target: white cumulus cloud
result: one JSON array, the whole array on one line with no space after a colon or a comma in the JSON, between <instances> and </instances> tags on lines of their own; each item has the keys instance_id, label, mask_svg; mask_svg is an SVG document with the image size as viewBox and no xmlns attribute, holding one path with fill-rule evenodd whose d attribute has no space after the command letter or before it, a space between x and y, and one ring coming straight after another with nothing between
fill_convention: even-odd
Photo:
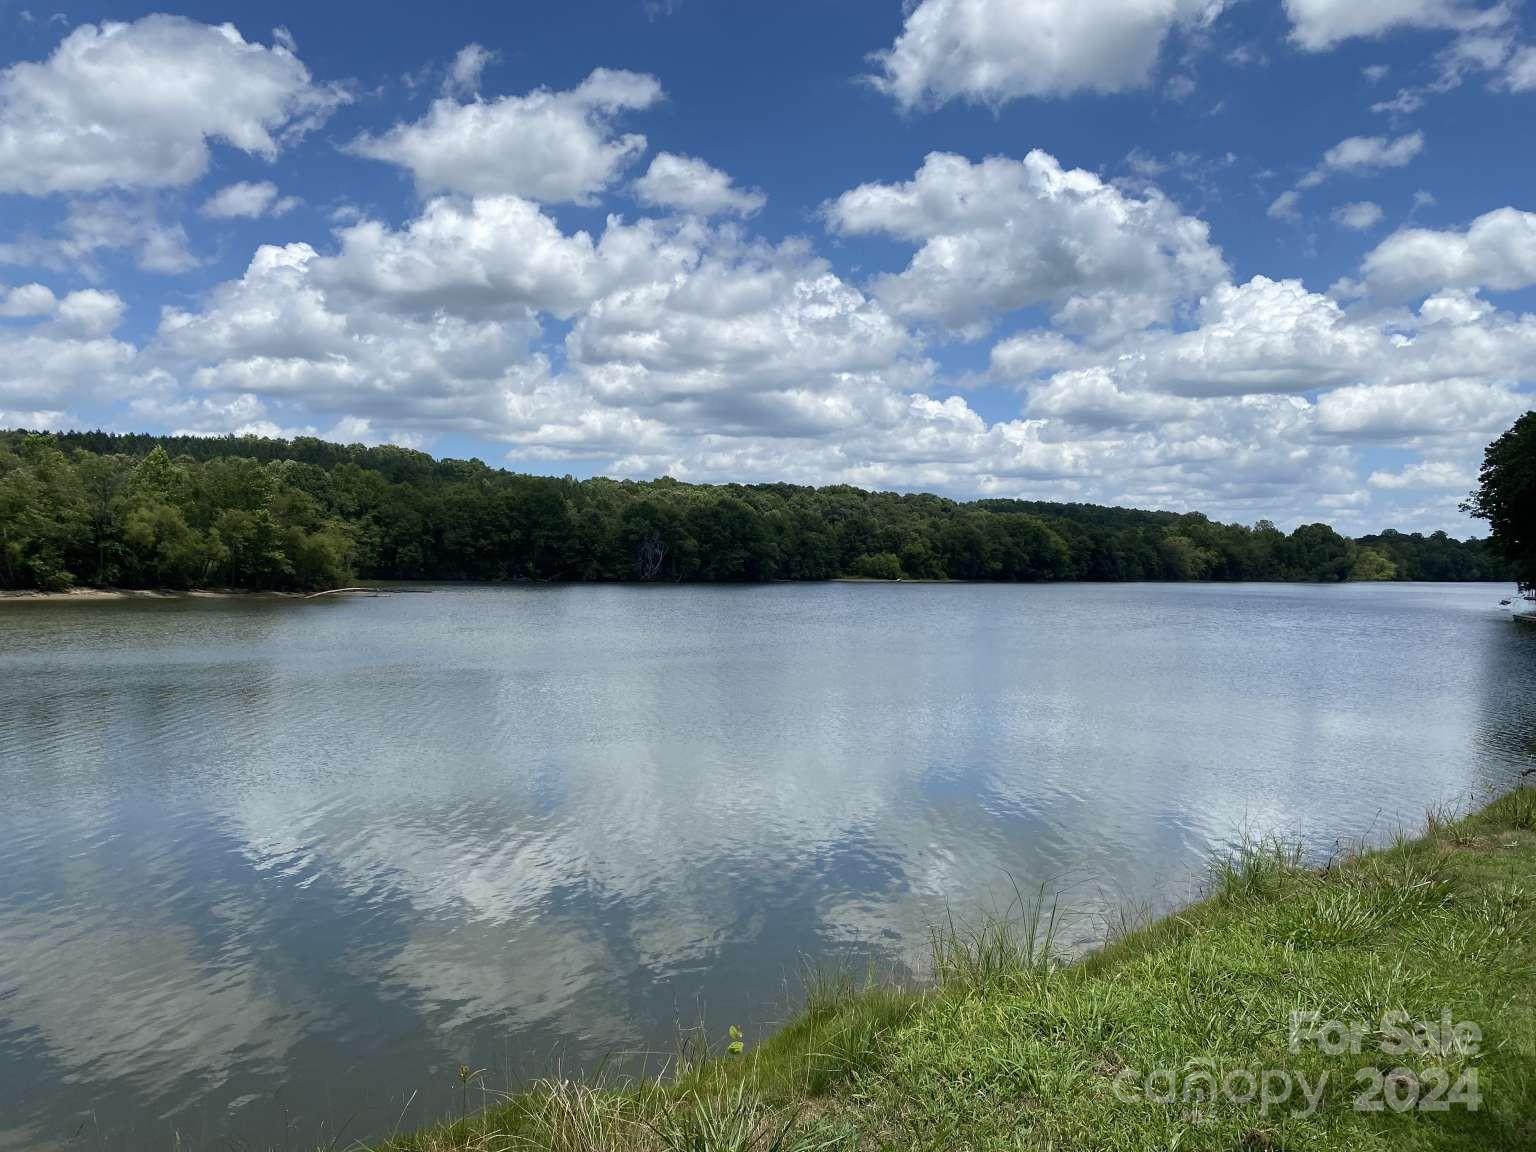
<instances>
[{"instance_id":1,"label":"white cumulus cloud","mask_svg":"<svg viewBox=\"0 0 1536 1152\"><path fill-rule=\"evenodd\" d=\"M1507 385L1477 380L1454 379L1442 381L1424 381L1401 384L1367 383L1348 386L1324 394L1317 403L1319 429L1323 432L1356 440L1377 439L1396 441L1457 434L1475 441L1495 433L1530 406L1530 400Z\"/></svg>"},{"instance_id":2,"label":"white cumulus cloud","mask_svg":"<svg viewBox=\"0 0 1536 1152\"><path fill-rule=\"evenodd\" d=\"M1332 218L1339 226L1352 231L1365 231L1375 227L1382 219L1383 211L1379 205L1370 201L1344 203L1333 211Z\"/></svg>"},{"instance_id":3,"label":"white cumulus cloud","mask_svg":"<svg viewBox=\"0 0 1536 1152\"><path fill-rule=\"evenodd\" d=\"M58 302L52 290L40 283L29 283L6 291L0 288L0 316L14 318L48 316L54 312Z\"/></svg>"},{"instance_id":4,"label":"white cumulus cloud","mask_svg":"<svg viewBox=\"0 0 1536 1152\"><path fill-rule=\"evenodd\" d=\"M1336 174L1360 174L1384 169L1405 167L1424 150L1423 133L1415 132L1394 138L1380 136L1348 138L1328 149L1319 165L1300 182L1301 187L1314 187Z\"/></svg>"},{"instance_id":5,"label":"white cumulus cloud","mask_svg":"<svg viewBox=\"0 0 1536 1152\"><path fill-rule=\"evenodd\" d=\"M1369 476L1367 482L1373 488L1393 490L1414 489L1433 489L1457 491L1469 491L1475 484L1475 471L1448 460L1431 460L1425 459L1395 471L1375 470Z\"/></svg>"},{"instance_id":6,"label":"white cumulus cloud","mask_svg":"<svg viewBox=\"0 0 1536 1152\"><path fill-rule=\"evenodd\" d=\"M1082 90L1117 92L1147 84L1164 42L1174 27L1209 24L1226 5L1223 0L963 0L923 0L909 11L894 46L875 57L880 70L871 81L905 108L942 104L954 98L994 105L1016 98L1063 95Z\"/></svg>"},{"instance_id":7,"label":"white cumulus cloud","mask_svg":"<svg viewBox=\"0 0 1536 1152\"><path fill-rule=\"evenodd\" d=\"M919 245L905 271L875 278L875 295L900 316L975 332L1000 313L1039 305L1053 309L1057 324L1068 330L1104 338L1172 319L1180 300L1195 298L1225 277L1226 267L1205 223L1184 213L1154 189L1137 197L1082 169L1064 169L1054 157L1037 149L1020 161L995 156L976 163L948 153L931 153L912 180L901 184L866 184L845 193L824 207L829 227L842 234L885 234Z\"/></svg>"},{"instance_id":8,"label":"white cumulus cloud","mask_svg":"<svg viewBox=\"0 0 1536 1152\"><path fill-rule=\"evenodd\" d=\"M205 201L201 209L203 215L216 219L246 218L253 219L267 215L278 216L284 215L299 204L296 197L280 197L277 185L270 181L255 182L237 182L221 188Z\"/></svg>"},{"instance_id":9,"label":"white cumulus cloud","mask_svg":"<svg viewBox=\"0 0 1536 1152\"><path fill-rule=\"evenodd\" d=\"M1484 288L1500 291L1516 290L1536 284L1536 214L1506 207L1481 215L1465 230L1402 229L1390 236L1365 257L1362 270L1366 286L1371 291L1387 297L1409 298L1448 288Z\"/></svg>"},{"instance_id":10,"label":"white cumulus cloud","mask_svg":"<svg viewBox=\"0 0 1536 1152\"><path fill-rule=\"evenodd\" d=\"M596 240L585 230L567 234L534 203L511 195L468 199L445 197L430 201L420 216L398 230L369 219L339 230L340 247L335 256L314 261L310 267L319 286L391 311L429 315L442 312L478 318L538 311L567 320L607 294L629 284L673 277L697 262L701 232L691 223L642 220L630 225L614 217Z\"/></svg>"},{"instance_id":11,"label":"white cumulus cloud","mask_svg":"<svg viewBox=\"0 0 1536 1152\"><path fill-rule=\"evenodd\" d=\"M0 191L33 194L186 186L201 177L208 167L210 142L217 141L263 158L274 158L287 138L311 127L346 98L339 89L315 85L307 69L287 47L247 42L232 25L210 26L177 16L153 15L131 23L86 24L72 31L45 62L20 62L0 72Z\"/></svg>"},{"instance_id":12,"label":"white cumulus cloud","mask_svg":"<svg viewBox=\"0 0 1536 1152\"><path fill-rule=\"evenodd\" d=\"M0 408L30 417L22 422L37 426L55 423L64 409L88 397L109 397L126 389L125 376L138 354L134 346L111 336L123 318L124 302L113 293L90 289L58 296L46 286L34 283L3 293L0 315L13 322L0 324Z\"/></svg>"},{"instance_id":13,"label":"white cumulus cloud","mask_svg":"<svg viewBox=\"0 0 1536 1152\"><path fill-rule=\"evenodd\" d=\"M738 188L729 175L699 159L662 151L653 159L646 173L634 183L634 192L644 204L708 216L722 214L753 215L763 207L767 198L760 190Z\"/></svg>"},{"instance_id":14,"label":"white cumulus cloud","mask_svg":"<svg viewBox=\"0 0 1536 1152\"><path fill-rule=\"evenodd\" d=\"M381 135L361 135L348 146L353 153L408 168L422 194L446 191L483 195L509 194L544 203L588 203L646 150L644 135L618 132L613 121L621 113L649 108L662 98L662 88L654 76L599 68L571 91L538 89L525 95L464 102L448 97L436 100L422 120L397 125Z\"/></svg>"}]
</instances>

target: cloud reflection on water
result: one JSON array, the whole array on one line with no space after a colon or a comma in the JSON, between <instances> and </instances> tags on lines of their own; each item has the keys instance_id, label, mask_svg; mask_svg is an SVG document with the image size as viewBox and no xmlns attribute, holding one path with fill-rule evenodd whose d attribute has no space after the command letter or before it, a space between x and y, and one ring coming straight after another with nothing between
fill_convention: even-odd
<instances>
[{"instance_id":1,"label":"cloud reflection on water","mask_svg":"<svg viewBox=\"0 0 1536 1152\"><path fill-rule=\"evenodd\" d=\"M1508 779L1529 756L1536 718L1509 685L1529 684L1536 648L1483 608L1489 589L831 587L476 589L325 605L60 605L0 635L0 659L17 689L0 702L0 837L0 1110L31 1126L5 1146L63 1140L88 1106L135 1145L179 1129L252 1135L279 1113L274 1094L309 1126L354 1110L374 1132L420 1087L426 1110L446 1105L449 1070L461 1058L516 1073L667 1043L676 1022L773 1019L803 953L917 963L927 923L1052 882L1086 915L1121 900L1184 898L1209 851L1246 827L1327 839L1418 816L1425 805Z\"/></svg>"}]
</instances>

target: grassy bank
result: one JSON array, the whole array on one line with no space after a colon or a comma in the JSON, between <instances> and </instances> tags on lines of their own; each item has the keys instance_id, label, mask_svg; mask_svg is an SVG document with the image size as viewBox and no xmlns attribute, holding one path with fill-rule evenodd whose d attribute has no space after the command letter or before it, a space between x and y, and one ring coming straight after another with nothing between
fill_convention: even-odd
<instances>
[{"instance_id":1,"label":"grassy bank","mask_svg":"<svg viewBox=\"0 0 1536 1152\"><path fill-rule=\"evenodd\" d=\"M1084 961L1053 962L1046 916L943 933L935 941L936 986L924 992L823 983L795 1022L752 1052L681 1064L665 1081L636 1085L548 1082L477 1117L395 1141L393 1149L637 1149L685 1152L809 1152L813 1149L1536 1149L1536 791L1527 788L1460 820L1432 819L1420 837L1309 869L1279 844L1250 847L1215 867L1208 899L1178 915L1127 933Z\"/></svg>"}]
</instances>

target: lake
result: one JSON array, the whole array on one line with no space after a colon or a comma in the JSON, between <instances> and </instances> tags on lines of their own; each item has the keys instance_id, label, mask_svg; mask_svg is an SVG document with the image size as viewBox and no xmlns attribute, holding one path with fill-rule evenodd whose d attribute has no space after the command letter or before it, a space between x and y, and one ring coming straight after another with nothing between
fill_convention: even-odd
<instances>
[{"instance_id":1,"label":"lake","mask_svg":"<svg viewBox=\"0 0 1536 1152\"><path fill-rule=\"evenodd\" d=\"M920 971L927 926L1047 885L1072 911L1071 942L1091 942L1119 907L1162 908L1195 895L1210 857L1247 832L1296 836L1317 853L1422 821L1426 808L1509 786L1536 758L1536 630L1510 622L1499 585L826 585L733 586L468 586L365 599L0 603L0 1147L189 1148L379 1136L459 1109L461 1062L491 1087L624 1054L672 1050L679 1027L741 1025L753 1039L791 1011L803 960Z\"/></svg>"}]
</instances>

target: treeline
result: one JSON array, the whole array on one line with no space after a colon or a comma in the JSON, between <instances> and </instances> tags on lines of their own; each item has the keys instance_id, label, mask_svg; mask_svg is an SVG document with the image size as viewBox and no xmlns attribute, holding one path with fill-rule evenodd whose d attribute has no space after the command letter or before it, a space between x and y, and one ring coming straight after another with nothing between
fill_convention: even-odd
<instances>
[{"instance_id":1,"label":"treeline","mask_svg":"<svg viewBox=\"0 0 1536 1152\"><path fill-rule=\"evenodd\" d=\"M666 479L644 482L528 476L390 446L340 445L312 439L166 437L83 432L52 435L0 431L0 586L57 589L76 583L161 588L213 587L304 590L362 580L714 581L818 580L841 576L1007 581L1270 580L1287 581L1507 579L1510 569L1483 541L1390 532L1351 541L1320 522L1284 533L1263 520L1252 527L1215 523L1202 515L1006 500L960 503L939 497L779 484L703 486Z\"/></svg>"}]
</instances>

